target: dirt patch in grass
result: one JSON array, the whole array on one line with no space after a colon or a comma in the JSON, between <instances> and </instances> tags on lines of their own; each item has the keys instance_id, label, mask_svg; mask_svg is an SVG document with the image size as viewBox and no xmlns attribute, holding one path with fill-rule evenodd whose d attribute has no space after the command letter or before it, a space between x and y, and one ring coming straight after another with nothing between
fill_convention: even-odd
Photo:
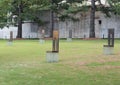
<instances>
[{"instance_id":1,"label":"dirt patch in grass","mask_svg":"<svg viewBox=\"0 0 120 85\"><path fill-rule=\"evenodd\" d=\"M100 38L83 38L83 40L100 40Z\"/></svg>"},{"instance_id":2,"label":"dirt patch in grass","mask_svg":"<svg viewBox=\"0 0 120 85\"><path fill-rule=\"evenodd\" d=\"M120 69L120 62L119 64L120 60L117 58L104 58L106 59L103 58L101 59L96 60L98 59L95 60L90 60L86 61L88 60L79 61L79 59L77 62L77 60L73 62L74 61L70 61L64 62L64 64L71 67L72 68L81 69L85 69L92 68L97 70L104 69Z\"/></svg>"}]
</instances>

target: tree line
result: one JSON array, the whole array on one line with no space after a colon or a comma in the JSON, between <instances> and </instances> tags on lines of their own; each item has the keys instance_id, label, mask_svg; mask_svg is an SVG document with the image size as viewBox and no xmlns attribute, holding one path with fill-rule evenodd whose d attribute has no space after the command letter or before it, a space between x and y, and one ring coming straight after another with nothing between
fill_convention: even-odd
<instances>
[{"instance_id":1,"label":"tree line","mask_svg":"<svg viewBox=\"0 0 120 85\"><path fill-rule=\"evenodd\" d=\"M44 24L44 23L40 18L39 13L44 10L50 10L52 14L52 22L54 26L53 16L54 18L54 13L56 13L57 14L59 19L64 20L67 18L74 20L76 20L73 16L69 15L72 14L80 12L85 12L89 10L90 10L90 33L89 37L91 38L95 38L95 13L96 11L100 11L107 15L106 16L110 17L111 15L111 13L113 13L117 15L120 15L120 1L118 0L106 0L106 3L108 3L108 5L102 4L101 0L0 0L0 28L3 28L5 26L15 25L19 27L18 28L17 38L22 38L22 25L23 21L27 21L30 20L34 22L38 23L38 25ZM92 4L89 5L85 4L82 3L86 1L88 1ZM98 3L97 5L94 3ZM53 25L52 28L54 27Z\"/></svg>"}]
</instances>

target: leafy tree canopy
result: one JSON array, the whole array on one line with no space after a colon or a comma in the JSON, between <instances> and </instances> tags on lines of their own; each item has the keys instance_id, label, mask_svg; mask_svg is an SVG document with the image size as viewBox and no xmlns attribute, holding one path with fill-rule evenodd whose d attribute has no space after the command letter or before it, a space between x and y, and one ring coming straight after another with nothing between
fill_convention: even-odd
<instances>
[{"instance_id":1,"label":"leafy tree canopy","mask_svg":"<svg viewBox=\"0 0 120 85\"><path fill-rule=\"evenodd\" d=\"M109 3L111 8L111 11L118 15L120 15L120 0L108 0Z\"/></svg>"},{"instance_id":2,"label":"leafy tree canopy","mask_svg":"<svg viewBox=\"0 0 120 85\"><path fill-rule=\"evenodd\" d=\"M37 20L38 19L40 19L38 15L39 15L40 11L45 10L53 10L54 12L58 14L61 19L68 18L70 18L74 19L69 15L72 13L77 13L81 11L87 11L89 8L89 6L88 6L84 4L85 5L79 5L84 1L86 0L0 0L0 26L4 26L7 22L8 20L10 21L13 15L17 15L18 16L19 7L21 7L21 12L20 16L22 19L23 20L36 20L36 22L42 23L41 22L41 20ZM110 6L111 7L106 7L100 3L102 1L100 0L95 0L98 1L100 4L101 5L97 7L97 10L99 10L103 12L108 16L110 16L110 12L114 12L115 14L119 14L120 16L120 1L118 0L106 0L109 2Z\"/></svg>"},{"instance_id":3,"label":"leafy tree canopy","mask_svg":"<svg viewBox=\"0 0 120 85\"><path fill-rule=\"evenodd\" d=\"M8 24L8 20L10 25L11 21L12 23L12 19L14 15L21 17L22 21L27 20L35 20L33 19L38 18L38 13L41 13L38 11L44 10L48 10L46 9L50 8L50 4L49 0L0 0L0 26L2 27ZM20 10L20 14L19 12Z\"/></svg>"}]
</instances>

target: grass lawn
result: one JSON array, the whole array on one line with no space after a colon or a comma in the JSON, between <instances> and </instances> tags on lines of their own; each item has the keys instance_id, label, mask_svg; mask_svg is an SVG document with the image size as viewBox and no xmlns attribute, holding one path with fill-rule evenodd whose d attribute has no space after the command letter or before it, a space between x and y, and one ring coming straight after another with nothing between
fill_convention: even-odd
<instances>
[{"instance_id":1,"label":"grass lawn","mask_svg":"<svg viewBox=\"0 0 120 85\"><path fill-rule=\"evenodd\" d=\"M107 42L107 40L75 40L71 42L67 42L66 40L60 40L60 44L59 61L58 63L47 63L46 60L46 51L51 51L52 47L52 43L50 40L45 42L44 44L40 44L37 40L16 40L14 41L12 46L8 46L6 40L0 40L0 85L120 85L120 40L115 40L115 44L114 55L104 55L103 52L103 47Z\"/></svg>"}]
</instances>

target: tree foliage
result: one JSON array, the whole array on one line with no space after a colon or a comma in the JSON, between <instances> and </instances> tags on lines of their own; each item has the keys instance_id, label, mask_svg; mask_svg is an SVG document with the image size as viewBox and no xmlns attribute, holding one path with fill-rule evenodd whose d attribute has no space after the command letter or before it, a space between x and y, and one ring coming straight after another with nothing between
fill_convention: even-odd
<instances>
[{"instance_id":1,"label":"tree foliage","mask_svg":"<svg viewBox=\"0 0 120 85\"><path fill-rule=\"evenodd\" d=\"M0 28L3 28L6 24L7 26L7 20L9 16L8 13L9 11L7 10L10 10L10 6L12 6L8 3L11 1L7 0L0 0Z\"/></svg>"},{"instance_id":2,"label":"tree foliage","mask_svg":"<svg viewBox=\"0 0 120 85\"><path fill-rule=\"evenodd\" d=\"M13 17L13 15L14 15L21 16L19 17L23 20L21 21L28 20L35 20L33 19L38 18L38 13L40 13L39 11L48 9L50 6L49 0L0 0L0 23L1 23L0 25L3 26L6 25L8 19ZM7 15L9 11L10 13L11 11L11 15L9 16ZM21 11L20 15L19 12L19 11ZM4 25L3 24L4 22Z\"/></svg>"},{"instance_id":3,"label":"tree foliage","mask_svg":"<svg viewBox=\"0 0 120 85\"><path fill-rule=\"evenodd\" d=\"M120 0L108 0L109 4L110 4L110 8L111 12L114 12L115 14L120 15Z\"/></svg>"},{"instance_id":4,"label":"tree foliage","mask_svg":"<svg viewBox=\"0 0 120 85\"><path fill-rule=\"evenodd\" d=\"M83 1L86 1L84 0L0 0L0 25L2 26L6 25L3 23L7 23L7 19L13 15L18 15L19 11L18 8L19 10L19 4L21 7L21 13L20 15L23 20L34 20L38 22L41 22L41 20L36 20L39 19L40 19L38 15L39 15L40 11L45 10L52 10L56 13L58 14L61 19L73 17L69 16L71 12L72 13L75 13L73 14L83 11L87 10L85 11L87 11L89 7L88 7L84 5L80 6L77 4L82 4ZM96 10L99 10L106 14L108 16L110 16L110 12L114 12L116 14L120 14L120 1L118 0L106 0L109 2L110 6L111 7L105 7L102 3L101 5L101 0L95 0L99 2L100 6L97 7ZM12 12L12 15L8 17L8 12Z\"/></svg>"},{"instance_id":5,"label":"tree foliage","mask_svg":"<svg viewBox=\"0 0 120 85\"><path fill-rule=\"evenodd\" d=\"M83 12L87 11L93 6L89 6L85 4L83 4L83 1L89 1L87 0L0 0L0 27L7 26L5 25L13 24L12 21L13 16L15 15L19 17L18 21L19 20L23 21L28 20L29 20L37 22L40 25L45 23L41 20L41 19L39 15L40 15L41 11L46 10L50 10L56 13L61 20L65 20L66 18L68 19L77 20L73 15L79 12ZM100 4L95 6L95 11L99 10L100 11L101 11L107 15L108 16L110 16L111 12L115 13L116 14L120 15L120 0L107 0L109 4L109 6L105 6L105 5L101 3L101 0L96 0L94 1L99 3Z\"/></svg>"},{"instance_id":6,"label":"tree foliage","mask_svg":"<svg viewBox=\"0 0 120 85\"><path fill-rule=\"evenodd\" d=\"M51 8L56 14L58 14L59 19L61 20L70 19L75 20L79 20L75 18L72 14L75 14L86 9L83 9L86 7L82 7L77 4L79 4L83 3L81 2L85 0L54 0L53 0Z\"/></svg>"}]
</instances>

